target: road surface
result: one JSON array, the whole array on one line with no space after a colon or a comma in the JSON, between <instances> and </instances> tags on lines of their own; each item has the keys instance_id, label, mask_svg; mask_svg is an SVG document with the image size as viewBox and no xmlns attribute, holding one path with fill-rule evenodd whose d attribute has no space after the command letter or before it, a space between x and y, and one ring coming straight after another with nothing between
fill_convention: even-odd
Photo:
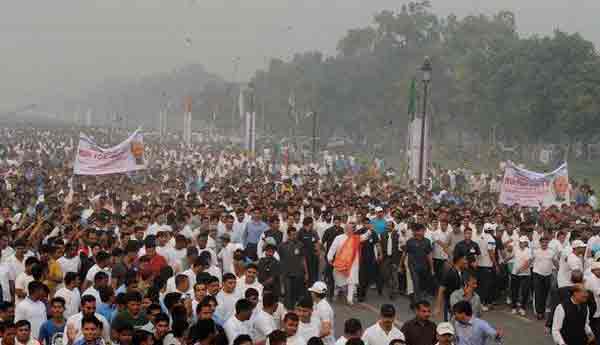
<instances>
[{"instance_id":1,"label":"road surface","mask_svg":"<svg viewBox=\"0 0 600 345\"><path fill-rule=\"evenodd\" d=\"M517 345L554 345L550 335L544 335L544 322L511 314L510 309L506 306L497 306L494 310L484 313L482 318L489 322L495 327L501 327L505 333L504 344ZM401 326L403 322L414 317L413 312L409 308L408 298L404 296L400 296L391 302L387 297L379 297L372 289L369 293L369 299L364 303L358 303L351 307L337 301L331 303L335 313L335 334L336 338L343 334L343 324L345 320L352 317L360 319L365 330L376 321L380 305L386 303L392 303L396 308L398 316L398 325ZM433 320L437 322L440 320Z\"/></svg>"}]
</instances>

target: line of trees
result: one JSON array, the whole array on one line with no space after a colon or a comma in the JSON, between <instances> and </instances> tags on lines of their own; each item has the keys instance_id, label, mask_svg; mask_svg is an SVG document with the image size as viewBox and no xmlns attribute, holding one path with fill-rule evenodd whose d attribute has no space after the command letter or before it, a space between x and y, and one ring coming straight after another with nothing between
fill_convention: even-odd
<instances>
[{"instance_id":1,"label":"line of trees","mask_svg":"<svg viewBox=\"0 0 600 345\"><path fill-rule=\"evenodd\" d=\"M433 65L432 92L433 138L439 142L451 142L466 132L485 142L499 138L503 141L534 144L585 141L594 141L600 122L600 59L593 44L579 35L556 31L550 36L521 37L518 33L515 15L507 10L491 16L470 16L460 19L452 15L444 18L433 14L429 0L406 3L399 12L385 11L376 14L371 25L349 30L338 42L336 56L325 57L319 52L297 53L291 61L271 60L267 70L258 70L252 78L256 91L256 103L259 114L257 128L268 133L287 133L294 125L299 133L311 136L311 121L302 121L297 127L289 109L290 95L294 95L297 112L304 113L312 110L319 112L319 127L322 140L335 135L349 136L357 142L392 144L396 140L403 143L408 121L408 88L412 78L420 78L419 70L425 56L430 56ZM217 109L220 115L233 113L235 87L215 83L206 86L203 96L207 116ZM231 125L230 116L220 116L221 125Z\"/></svg>"}]
</instances>

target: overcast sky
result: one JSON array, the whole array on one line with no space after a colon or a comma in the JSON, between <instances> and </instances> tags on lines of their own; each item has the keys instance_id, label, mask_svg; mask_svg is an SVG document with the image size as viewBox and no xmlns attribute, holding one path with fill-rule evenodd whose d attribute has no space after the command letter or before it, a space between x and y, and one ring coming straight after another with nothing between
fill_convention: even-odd
<instances>
[{"instance_id":1,"label":"overcast sky","mask_svg":"<svg viewBox=\"0 0 600 345\"><path fill-rule=\"evenodd\" d=\"M35 103L45 96L69 97L106 79L118 77L133 77L171 70L188 63L201 63L210 71L231 79L233 75L233 57L240 56L240 71L237 78L245 79L257 68L264 66L267 56L289 57L294 51L319 49L327 54L334 54L336 42L347 29L364 26L370 22L374 13L383 9L398 10L403 2L398 0L102 0L0 0L0 108L6 109L18 104ZM444 15L454 13L460 16L481 12L491 13L501 9L508 9L516 12L519 29L522 33L549 33L556 28L571 32L578 31L598 45L600 41L600 27L598 20L600 0L432 0L435 12Z\"/></svg>"}]
</instances>

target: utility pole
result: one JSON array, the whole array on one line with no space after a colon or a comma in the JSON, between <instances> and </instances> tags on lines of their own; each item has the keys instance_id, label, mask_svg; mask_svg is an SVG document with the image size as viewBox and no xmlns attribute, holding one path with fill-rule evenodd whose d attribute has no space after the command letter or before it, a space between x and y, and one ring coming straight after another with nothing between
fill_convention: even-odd
<instances>
[{"instance_id":1,"label":"utility pole","mask_svg":"<svg viewBox=\"0 0 600 345\"><path fill-rule=\"evenodd\" d=\"M426 176L425 171L426 168L425 163L425 137L426 133L425 128L426 128L427 108L428 89L431 78L431 73L432 69L430 61L428 57L425 57L425 60L421 70L423 73L423 90L424 88L422 113L421 126L420 145L419 176L419 184L423 184Z\"/></svg>"}]
</instances>

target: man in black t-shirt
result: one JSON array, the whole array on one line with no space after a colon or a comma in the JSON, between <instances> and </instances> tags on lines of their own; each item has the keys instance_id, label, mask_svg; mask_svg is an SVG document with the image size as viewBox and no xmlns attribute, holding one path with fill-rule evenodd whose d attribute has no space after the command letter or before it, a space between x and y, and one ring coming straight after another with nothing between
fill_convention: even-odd
<instances>
[{"instance_id":1,"label":"man in black t-shirt","mask_svg":"<svg viewBox=\"0 0 600 345\"><path fill-rule=\"evenodd\" d=\"M361 243L359 261L359 281L358 298L359 302L365 301L368 288L373 283L375 282L379 295L382 295L383 285L383 278L379 271L379 263L381 259L381 250L379 242L379 237L373 228L373 224L370 223L368 218L363 219L364 227L358 231L358 234L363 235L369 233L367 239Z\"/></svg>"},{"instance_id":2,"label":"man in black t-shirt","mask_svg":"<svg viewBox=\"0 0 600 345\"><path fill-rule=\"evenodd\" d=\"M423 224L417 223L413 225L413 237L406 242L406 250L405 254L407 258L408 267L413 283L412 305L417 301L425 299L426 292L432 290L432 279L434 274L433 269L432 246L430 240L424 237L425 227Z\"/></svg>"},{"instance_id":3,"label":"man in black t-shirt","mask_svg":"<svg viewBox=\"0 0 600 345\"><path fill-rule=\"evenodd\" d=\"M462 288L464 280L464 272L467 266L466 256L462 255L455 255L453 257L453 263L450 269L445 274L438 291L435 314L439 317L443 313L444 321L448 321L449 306L450 296L453 292Z\"/></svg>"},{"instance_id":4,"label":"man in black t-shirt","mask_svg":"<svg viewBox=\"0 0 600 345\"><path fill-rule=\"evenodd\" d=\"M341 227L342 219L340 216L335 216L333 220L334 221L334 225L324 231L322 239L322 245L325 251L324 254L326 256L332 244L336 237L344 233L344 229ZM324 277L325 281L328 286L328 293L330 298L334 298L335 285L334 287L333 269L332 265L325 259Z\"/></svg>"},{"instance_id":5,"label":"man in black t-shirt","mask_svg":"<svg viewBox=\"0 0 600 345\"><path fill-rule=\"evenodd\" d=\"M318 234L314 231L313 226L314 221L312 217L305 217L303 220L303 225L297 234L297 238L302 244L308 272L307 286L311 286L315 281L319 280L319 239Z\"/></svg>"}]
</instances>

